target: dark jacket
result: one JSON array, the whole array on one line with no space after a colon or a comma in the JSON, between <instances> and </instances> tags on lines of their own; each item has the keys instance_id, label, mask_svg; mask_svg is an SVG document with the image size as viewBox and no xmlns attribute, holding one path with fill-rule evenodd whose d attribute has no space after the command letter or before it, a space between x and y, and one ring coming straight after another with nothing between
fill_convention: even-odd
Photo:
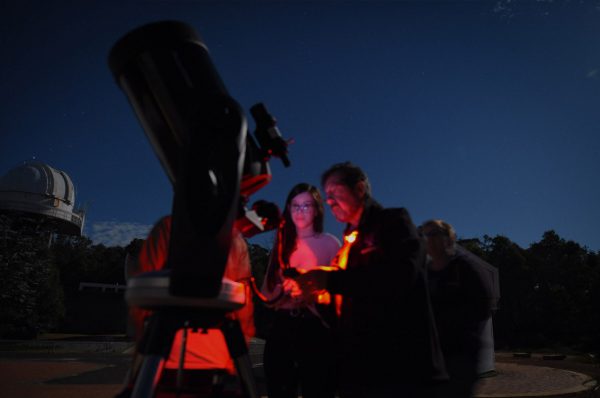
<instances>
[{"instance_id":1,"label":"dark jacket","mask_svg":"<svg viewBox=\"0 0 600 398\"><path fill-rule=\"evenodd\" d=\"M350 251L346 270L334 272L329 276L327 289L332 293L341 294L343 298L342 312L339 323L340 360L352 362L358 373L388 374L393 377L389 382L410 383L420 383L447 378L432 312L428 290L425 265L425 248L406 209L402 208L385 209L372 199L367 200L358 228L358 236Z\"/></svg>"},{"instance_id":2,"label":"dark jacket","mask_svg":"<svg viewBox=\"0 0 600 398\"><path fill-rule=\"evenodd\" d=\"M459 251L450 260L447 266L438 272L430 270L428 274L431 298L442 348L446 356L465 355L476 361L482 345L482 333L487 321L491 317L494 306L494 293L490 284L486 279L482 265L478 263L474 256L468 256Z\"/></svg>"}]
</instances>

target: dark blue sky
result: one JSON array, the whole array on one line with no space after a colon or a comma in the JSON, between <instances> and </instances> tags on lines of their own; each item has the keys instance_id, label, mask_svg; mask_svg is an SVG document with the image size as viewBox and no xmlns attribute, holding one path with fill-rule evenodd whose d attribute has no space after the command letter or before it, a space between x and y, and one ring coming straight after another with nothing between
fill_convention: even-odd
<instances>
[{"instance_id":1,"label":"dark blue sky","mask_svg":"<svg viewBox=\"0 0 600 398\"><path fill-rule=\"evenodd\" d=\"M146 23L172 18L192 25L204 40L229 91L247 111L256 102L264 102L276 118L283 137L296 139L290 148L291 168L285 169L276 159L271 162L274 181L251 199L267 199L282 205L289 188L301 180L318 184L321 172L334 162L350 160L363 167L371 178L374 195L383 205L408 207L416 224L431 218L442 218L454 225L460 238L502 234L524 247L538 240L548 228L595 251L600 249L600 183L600 1L293 2L115 1L57 2L12 0L0 6L0 88L0 174L34 157L68 173L77 187L76 202L89 204L85 233L97 242L126 244L133 236L143 237L150 225L171 208L171 188L127 99L114 82L106 62L111 47L123 34ZM342 227L327 213L326 229L339 236ZM271 234L255 237L254 242L269 246Z\"/></svg>"}]
</instances>

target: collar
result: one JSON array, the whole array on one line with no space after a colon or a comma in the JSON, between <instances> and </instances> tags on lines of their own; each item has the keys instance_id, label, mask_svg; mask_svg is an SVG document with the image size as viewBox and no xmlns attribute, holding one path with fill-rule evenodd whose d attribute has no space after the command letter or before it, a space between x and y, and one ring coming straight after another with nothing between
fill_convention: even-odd
<instances>
[{"instance_id":1,"label":"collar","mask_svg":"<svg viewBox=\"0 0 600 398\"><path fill-rule=\"evenodd\" d=\"M351 224L347 224L344 230L344 235L348 235L350 233L355 230L364 230L372 222L374 214L382 210L383 208L376 200L369 196L365 200L363 207L363 211L361 215L361 218L357 227L352 226Z\"/></svg>"}]
</instances>

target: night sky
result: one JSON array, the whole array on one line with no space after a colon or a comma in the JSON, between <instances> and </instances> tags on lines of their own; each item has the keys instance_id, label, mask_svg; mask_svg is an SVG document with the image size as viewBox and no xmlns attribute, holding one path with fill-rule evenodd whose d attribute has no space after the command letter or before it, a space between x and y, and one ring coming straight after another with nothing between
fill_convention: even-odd
<instances>
[{"instance_id":1,"label":"night sky","mask_svg":"<svg viewBox=\"0 0 600 398\"><path fill-rule=\"evenodd\" d=\"M406 206L417 225L433 217L451 222L460 238L505 235L525 249L550 229L595 251L600 250L600 1L439 1L325 2L91 1L70 2L10 0L0 5L0 88L0 175L28 160L39 160L68 173L76 186L76 203L88 207L85 234L97 243L126 245L133 237L143 237L158 218L171 211L172 189L124 93L118 88L106 63L111 46L126 33L144 24L162 20L178 20L192 25L203 39L230 94L243 106L254 130L248 109L257 102L266 103L284 137L295 139L289 148L292 167L284 168L277 158L271 161L273 181L250 200L267 199L282 205L291 186L303 181L319 185L320 174L333 163L349 160L363 167L370 177L374 196L385 206ZM326 229L340 237L342 226L327 212ZM273 234L262 234L252 241L269 247Z\"/></svg>"}]
</instances>

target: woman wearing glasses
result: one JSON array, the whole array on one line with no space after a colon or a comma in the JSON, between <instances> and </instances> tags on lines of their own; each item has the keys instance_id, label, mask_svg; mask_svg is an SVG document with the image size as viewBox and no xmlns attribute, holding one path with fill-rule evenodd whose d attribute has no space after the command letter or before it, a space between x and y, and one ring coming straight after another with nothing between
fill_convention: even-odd
<instances>
[{"instance_id":1,"label":"woman wearing glasses","mask_svg":"<svg viewBox=\"0 0 600 398\"><path fill-rule=\"evenodd\" d=\"M294 273L302 273L319 266L329 265L336 255L340 247L340 242L336 237L323 231L324 208L322 198L317 187L304 183L300 183L292 188L287 197L281 223L271 255L270 261L262 288L262 293L269 299L268 303L275 309L272 328L266 340L263 360L269 398L297 398L299 391L304 398L333 398L335 391L335 377L334 373L332 328L335 312L332 304L323 303L318 304L316 299L309 302L304 299L301 291L292 277Z\"/></svg>"}]
</instances>

